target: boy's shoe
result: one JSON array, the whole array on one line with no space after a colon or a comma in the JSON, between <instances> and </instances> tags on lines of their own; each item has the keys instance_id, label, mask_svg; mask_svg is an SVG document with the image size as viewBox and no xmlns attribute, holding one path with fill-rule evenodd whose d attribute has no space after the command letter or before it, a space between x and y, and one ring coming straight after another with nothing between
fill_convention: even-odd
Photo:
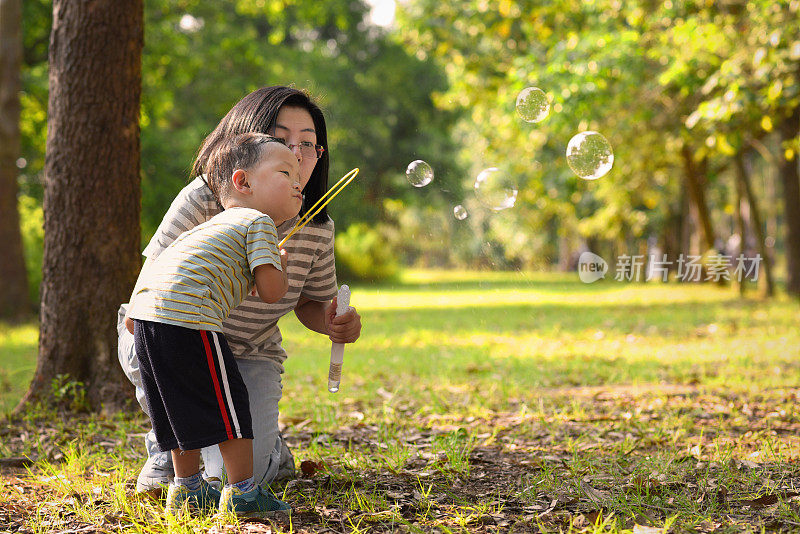
<instances>
[{"instance_id":1,"label":"boy's shoe","mask_svg":"<svg viewBox=\"0 0 800 534\"><path fill-rule=\"evenodd\" d=\"M227 486L223 489L219 504L220 511L229 511L235 513L238 517L252 518L265 517L272 512L283 512L291 515L291 506L284 502L279 500L271 495L268 490L264 490L262 487L257 485L254 489L248 492L244 492L235 486Z\"/></svg>"},{"instance_id":2,"label":"boy's shoe","mask_svg":"<svg viewBox=\"0 0 800 534\"><path fill-rule=\"evenodd\" d=\"M136 489L136 493L145 493L156 498L160 498L164 489L168 488L174 477L174 470L170 461L164 466L164 460L157 455L149 457L142 468L137 478Z\"/></svg>"},{"instance_id":3,"label":"boy's shoe","mask_svg":"<svg viewBox=\"0 0 800 534\"><path fill-rule=\"evenodd\" d=\"M221 493L215 488L207 483L203 479L200 486L197 490L191 490L184 486L177 486L171 483L168 488L165 510L167 514L176 516L182 513L184 506L193 511L210 511L216 508L220 501Z\"/></svg>"}]
</instances>

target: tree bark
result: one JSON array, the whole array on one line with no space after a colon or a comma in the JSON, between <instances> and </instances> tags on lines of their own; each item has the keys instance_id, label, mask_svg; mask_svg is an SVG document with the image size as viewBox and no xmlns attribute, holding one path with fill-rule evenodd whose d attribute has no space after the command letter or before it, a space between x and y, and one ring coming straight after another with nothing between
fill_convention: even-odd
<instances>
[{"instance_id":1,"label":"tree bark","mask_svg":"<svg viewBox=\"0 0 800 534\"><path fill-rule=\"evenodd\" d=\"M737 178L747 201L749 208L752 227L756 240L759 253L762 257L761 262L762 271L764 275L765 283L765 294L768 298L774 295L774 283L773 281L771 259L766 244L761 214L755 195L749 173L746 166L743 153L740 152L735 155L735 162ZM742 251L745 245L743 240L742 245ZM744 232L741 237L744 239Z\"/></svg>"},{"instance_id":2,"label":"tree bark","mask_svg":"<svg viewBox=\"0 0 800 534\"><path fill-rule=\"evenodd\" d=\"M702 230L703 239L706 251L714 248L714 234L709 211L706 203L704 186L702 173L694 159L693 153L689 147L684 144L682 148L682 155L684 163L684 168L687 187L691 201L695 206L700 226Z\"/></svg>"},{"instance_id":3,"label":"tree bark","mask_svg":"<svg viewBox=\"0 0 800 534\"><path fill-rule=\"evenodd\" d=\"M140 267L139 244L140 163L139 114L141 86L141 54L143 42L143 0L76 2L69 0L55 0L49 55L50 70L47 148L45 166L44 224L45 228L39 357L33 382L22 403L38 400L48 402L53 379L66 375L69 381L84 383L87 400L93 409L117 407L132 394L117 362L115 317L118 306L128 298Z\"/></svg>"},{"instance_id":4,"label":"tree bark","mask_svg":"<svg viewBox=\"0 0 800 534\"><path fill-rule=\"evenodd\" d=\"M20 73L22 58L22 38L21 27L22 21L21 0L0 0L0 241L3 247L3 256L0 262L0 319L18 319L32 311L28 293L27 278L20 228L17 193L17 161L20 151L20 105L19 94L21 86Z\"/></svg>"},{"instance_id":5,"label":"tree bark","mask_svg":"<svg viewBox=\"0 0 800 534\"><path fill-rule=\"evenodd\" d=\"M795 150L791 159L787 159L785 153L779 157L779 173L783 187L784 215L786 230L785 246L787 263L787 291L791 296L800 297L800 171L798 167L798 156ZM800 108L796 108L791 115L780 124L780 129L781 142L787 142L796 138L800 135Z\"/></svg>"}]
</instances>

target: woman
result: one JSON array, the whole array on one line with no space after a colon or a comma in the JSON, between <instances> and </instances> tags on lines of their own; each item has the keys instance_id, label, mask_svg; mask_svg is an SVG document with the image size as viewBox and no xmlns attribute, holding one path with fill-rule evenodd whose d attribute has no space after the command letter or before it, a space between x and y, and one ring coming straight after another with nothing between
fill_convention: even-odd
<instances>
[{"instance_id":1,"label":"woman","mask_svg":"<svg viewBox=\"0 0 800 534\"><path fill-rule=\"evenodd\" d=\"M263 485L277 479L294 475L294 461L278 431L278 403L281 398L283 363L287 356L281 345L282 339L277 324L279 318L293 310L301 323L311 330L328 335L333 342L352 343L359 337L361 328L360 316L353 307L345 314L336 318L334 297L337 290L333 251L334 225L323 208L311 222L287 241L289 290L277 304L267 304L252 295L231 312L224 326L224 333L235 356L249 393L254 435L254 478ZM181 233L209 219L221 210L200 173L219 140L251 131L269 134L283 139L298 159L304 198L301 215L326 193L328 180L329 158L325 120L320 108L302 91L284 86L260 88L243 98L234 106L202 144L192 170L193 181L178 194L143 254L150 262ZM151 431L145 439L149 457L137 480L137 492L160 491L173 475L170 454L159 452ZM121 323L126 308L124 304L119 311L119 359L125 373L137 388L137 398L146 412L138 366L131 336ZM223 475L222 460L217 447L202 450L207 478L219 478ZM295 218L277 227L281 238L294 226Z\"/></svg>"}]
</instances>

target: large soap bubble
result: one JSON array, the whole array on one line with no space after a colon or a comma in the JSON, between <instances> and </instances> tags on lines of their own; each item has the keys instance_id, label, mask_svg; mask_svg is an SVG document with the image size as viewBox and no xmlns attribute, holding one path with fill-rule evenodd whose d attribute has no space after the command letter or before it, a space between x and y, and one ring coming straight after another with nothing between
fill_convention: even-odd
<instances>
[{"instance_id":1,"label":"large soap bubble","mask_svg":"<svg viewBox=\"0 0 800 534\"><path fill-rule=\"evenodd\" d=\"M516 201L518 191L516 183L511 179L507 173L496 167L491 167L480 172L476 178L474 186L477 197L481 203L494 210L499 211L513 207Z\"/></svg>"},{"instance_id":2,"label":"large soap bubble","mask_svg":"<svg viewBox=\"0 0 800 534\"><path fill-rule=\"evenodd\" d=\"M433 179L433 170L429 164L421 160L414 160L408 166L406 172L407 179L414 187L423 187L429 184Z\"/></svg>"},{"instance_id":3,"label":"large soap bubble","mask_svg":"<svg viewBox=\"0 0 800 534\"><path fill-rule=\"evenodd\" d=\"M593 131L585 131L576 135L569 141L566 152L566 157L568 164L575 174L586 180L595 180L605 175L613 166L614 157L611 145L601 134Z\"/></svg>"},{"instance_id":4,"label":"large soap bubble","mask_svg":"<svg viewBox=\"0 0 800 534\"><path fill-rule=\"evenodd\" d=\"M550 109L550 104L546 94L540 89L536 87L527 87L520 92L516 100L516 110L519 116L527 122L535 123L543 120L548 116Z\"/></svg>"}]
</instances>

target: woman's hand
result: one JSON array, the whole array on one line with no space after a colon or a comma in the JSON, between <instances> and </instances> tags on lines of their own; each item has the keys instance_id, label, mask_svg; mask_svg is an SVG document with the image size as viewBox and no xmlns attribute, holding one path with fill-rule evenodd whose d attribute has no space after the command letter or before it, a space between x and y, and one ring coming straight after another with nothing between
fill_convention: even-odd
<instances>
[{"instance_id":1,"label":"woman's hand","mask_svg":"<svg viewBox=\"0 0 800 534\"><path fill-rule=\"evenodd\" d=\"M345 314L337 317L336 312L337 298L334 298L328 306L325 315L325 325L327 333L332 342L339 343L350 343L354 342L360 337L361 327L361 318L354 307L351 306Z\"/></svg>"}]
</instances>

